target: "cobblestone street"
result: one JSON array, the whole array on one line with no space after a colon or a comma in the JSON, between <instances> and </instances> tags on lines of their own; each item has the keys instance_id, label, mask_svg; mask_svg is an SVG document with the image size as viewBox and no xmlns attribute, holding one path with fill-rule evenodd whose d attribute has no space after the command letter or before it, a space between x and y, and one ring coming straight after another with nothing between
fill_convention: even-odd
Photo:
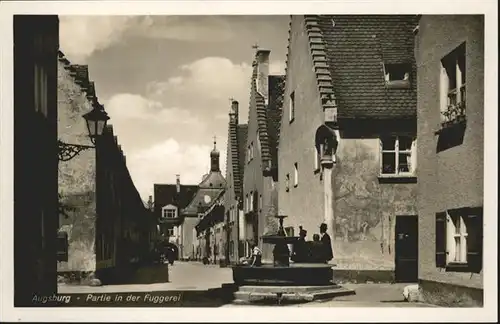
<instances>
[{"instance_id":1,"label":"cobblestone street","mask_svg":"<svg viewBox=\"0 0 500 324\"><path fill-rule=\"evenodd\" d=\"M175 262L173 266L169 267L170 282L163 283L147 284L107 285L96 287L64 285L60 285L58 291L63 294L80 293L115 293L138 292L151 292L184 291L185 301L184 306L227 307L240 307L240 305L225 304L212 298L207 294L209 290L220 288L222 284L233 282L230 268L221 268L215 265L205 265L195 262ZM282 306L315 307L425 307L430 305L404 302L402 292L405 284L344 284L345 287L356 290L356 295L339 297L332 300L317 301L303 304Z\"/></svg>"}]
</instances>

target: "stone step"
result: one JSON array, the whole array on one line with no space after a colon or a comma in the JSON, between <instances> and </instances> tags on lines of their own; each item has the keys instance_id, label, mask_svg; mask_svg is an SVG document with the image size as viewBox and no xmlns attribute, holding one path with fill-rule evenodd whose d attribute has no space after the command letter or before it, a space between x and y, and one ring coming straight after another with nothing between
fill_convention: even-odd
<instances>
[{"instance_id":1,"label":"stone step","mask_svg":"<svg viewBox=\"0 0 500 324\"><path fill-rule=\"evenodd\" d=\"M287 293L304 292L308 292L324 290L337 289L341 287L335 284L331 285L323 286L281 286L283 287L277 286L253 286L247 285L239 287L238 291L243 292L262 292L266 293L268 292L273 293L280 292Z\"/></svg>"},{"instance_id":2,"label":"stone step","mask_svg":"<svg viewBox=\"0 0 500 324\"><path fill-rule=\"evenodd\" d=\"M282 301L299 301L308 302L316 300L324 299L328 299L336 297L355 294L353 290L338 286L334 289L325 289L314 291L299 292L289 293L284 293L280 296ZM235 300L232 302L237 303L248 303L270 301L278 301L278 296L275 291L274 293L268 292L252 292L238 291L234 293Z\"/></svg>"}]
</instances>

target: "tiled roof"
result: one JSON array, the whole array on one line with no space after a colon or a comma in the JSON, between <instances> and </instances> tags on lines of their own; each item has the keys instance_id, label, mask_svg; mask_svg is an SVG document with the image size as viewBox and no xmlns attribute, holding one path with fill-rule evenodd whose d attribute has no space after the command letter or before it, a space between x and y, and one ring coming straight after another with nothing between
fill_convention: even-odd
<instances>
[{"instance_id":1,"label":"tiled roof","mask_svg":"<svg viewBox=\"0 0 500 324\"><path fill-rule=\"evenodd\" d=\"M177 194L176 184L154 184L154 210L155 214L159 217L160 213L162 207L171 204L176 206L180 209L183 209L188 205L195 195L198 189L197 185L180 185L180 194Z\"/></svg>"},{"instance_id":2,"label":"tiled roof","mask_svg":"<svg viewBox=\"0 0 500 324\"><path fill-rule=\"evenodd\" d=\"M243 177L244 173L244 167L246 152L246 145L248 125L244 124L238 124L230 122L229 127L228 141L229 145L229 151L227 155L227 159L231 159L232 167L232 175L234 192L236 197L242 198Z\"/></svg>"},{"instance_id":3,"label":"tiled roof","mask_svg":"<svg viewBox=\"0 0 500 324\"><path fill-rule=\"evenodd\" d=\"M193 198L186 207L182 209L181 213L186 216L197 216L200 210L199 207L201 207L201 211L204 211L211 207L218 197L224 192L224 188L211 189L207 188L200 188L196 193ZM209 196L209 199L206 199L205 196Z\"/></svg>"},{"instance_id":4,"label":"tiled roof","mask_svg":"<svg viewBox=\"0 0 500 324\"><path fill-rule=\"evenodd\" d=\"M338 119L349 118L414 118L416 114L416 69L413 51L414 39L413 30L417 22L416 15L364 15L360 16L346 15L321 15L319 16L306 16L306 29L309 36L311 53L313 60L323 104L337 107ZM412 73L410 77L410 88L404 89L395 89L387 88L384 80L383 67L383 63L410 63L412 67Z\"/></svg>"}]
</instances>

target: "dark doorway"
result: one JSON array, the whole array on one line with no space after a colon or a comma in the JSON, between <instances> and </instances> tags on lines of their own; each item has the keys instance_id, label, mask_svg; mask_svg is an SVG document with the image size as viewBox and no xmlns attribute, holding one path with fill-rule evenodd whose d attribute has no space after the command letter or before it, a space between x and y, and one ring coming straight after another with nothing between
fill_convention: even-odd
<instances>
[{"instance_id":1,"label":"dark doorway","mask_svg":"<svg viewBox=\"0 0 500 324\"><path fill-rule=\"evenodd\" d=\"M418 217L414 215L396 216L395 241L395 278L396 282L418 282Z\"/></svg>"}]
</instances>

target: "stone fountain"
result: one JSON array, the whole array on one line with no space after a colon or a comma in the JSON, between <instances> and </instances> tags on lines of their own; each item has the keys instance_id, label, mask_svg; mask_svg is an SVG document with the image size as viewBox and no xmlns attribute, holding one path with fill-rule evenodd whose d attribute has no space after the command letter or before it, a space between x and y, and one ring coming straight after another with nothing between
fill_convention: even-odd
<instances>
[{"instance_id":1,"label":"stone fountain","mask_svg":"<svg viewBox=\"0 0 500 324\"><path fill-rule=\"evenodd\" d=\"M354 291L340 286L333 282L333 265L317 261L315 257L300 263L291 263L288 245L293 245L298 242L299 236L286 236L282 221L288 216L279 215L275 216L279 221L279 228L276 235L262 236L263 243L274 245L272 264L264 264L260 266L240 265L232 266L233 277L235 290L234 294L235 302L243 303L256 302L272 299L280 304L282 300L307 301L318 299L332 298L336 296L354 294Z\"/></svg>"}]
</instances>

